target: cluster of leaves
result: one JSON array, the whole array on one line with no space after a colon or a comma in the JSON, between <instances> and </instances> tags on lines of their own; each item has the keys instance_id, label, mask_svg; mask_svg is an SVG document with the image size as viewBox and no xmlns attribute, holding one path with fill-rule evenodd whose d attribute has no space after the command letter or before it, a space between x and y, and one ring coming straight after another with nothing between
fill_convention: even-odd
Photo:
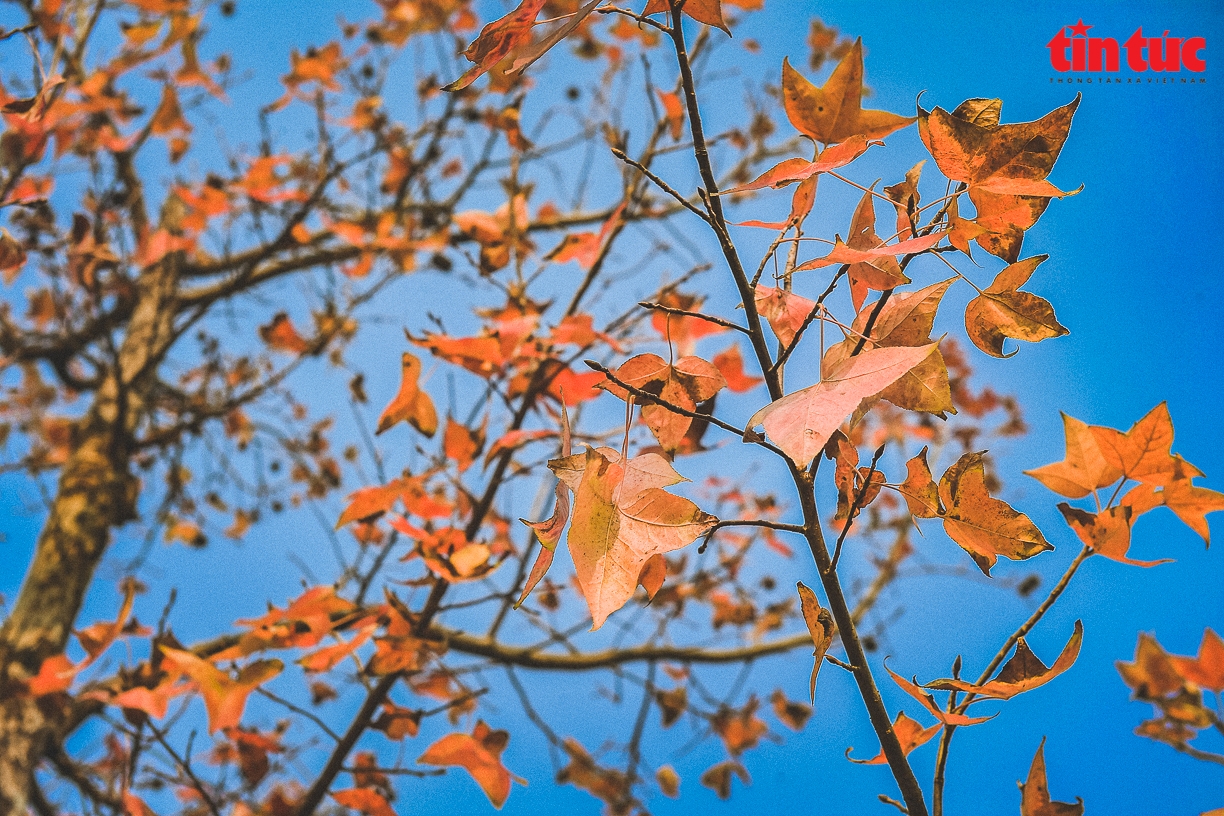
<instances>
[{"instance_id":1,"label":"cluster of leaves","mask_svg":"<svg viewBox=\"0 0 1224 816\"><path fill-rule=\"evenodd\" d=\"M1206 513L1224 508L1224 497L1193 482L1203 474L1172 451L1173 424L1162 404L1126 433L1066 418L1067 458L1029 473L1072 501L1092 497L1095 507L1058 506L1086 547L973 683L960 676L921 682L883 668L935 723L888 711L872 674L875 637L861 628L883 590L937 545L910 543L920 519L936 520L987 579L1000 558L1023 562L1053 548L1026 514L1002 500L985 442L1025 430L1015 399L969 387L972 366L956 340L936 332L953 286L973 291L962 318L972 347L999 358L1009 342L1066 335L1052 304L1023 290L1046 256L1020 257L1026 233L1055 199L1069 196L1049 182L1079 99L1029 123L1003 123L997 99L912 116L863 108L863 44L813 22L811 68L838 63L821 87L784 60L779 95L793 134L774 141L767 111L706 136L699 69L751 0L652 0L641 13L593 1L529 0L478 30L476 12L459 0L379 0L380 18L344 25L340 39L292 56L268 116L313 116L316 144L295 152L265 133L257 151L228 156L225 169L172 183L154 220L134 160L150 141L164 143L172 167L195 152L190 112L226 96L230 61L200 62L204 11L187 0L133 0L114 9L122 43L97 65L87 65L85 44L107 7L76 15L71 3L30 4L37 86L24 98L5 91L0 266L8 284L29 280L24 318L0 310L5 373L2 437L13 427L23 439L7 469L60 478L32 573L75 524L76 485L139 494L132 467L146 470L146 491L102 520L87 562L69 565L86 588L111 533L136 515L153 541L204 546L219 517L232 539L288 505L334 501L356 484L327 525L339 564L331 579L234 626L234 632L185 645L173 634L171 604L155 630L131 614L140 585L130 580L115 619L75 631L83 657L65 651L84 590L55 609L61 638L21 630L30 582L5 626L0 691L21 716L46 718L23 794L36 810L70 787L83 808L146 815L171 788L186 813L312 814L328 800L369 816L388 815L407 780L461 768L501 808L517 778L501 760L512 737L481 697L513 694L551 748L558 779L604 801L610 814L646 813L649 795L678 796L682 776L642 746L652 708L662 729L687 721L699 739L717 737L726 757L701 771L699 783L726 799L746 754L773 735L755 692L711 685L703 667L752 662L813 646L808 703L777 687L768 698L774 720L800 731L813 715L825 662L849 672L910 814L927 811L906 755L939 736L932 804L942 813L943 773L953 732L998 715L970 715L973 704L1000 702L1052 682L1076 661L1083 628L1047 667L1026 637L1091 555L1152 567L1128 555L1135 520L1160 505L1208 540ZM382 295L410 275L467 283L479 294L470 314L409 315L396 392L366 429L367 373L350 351ZM1200 689L1219 691L1217 639L1194 662L1140 639L1140 656L1122 672L1163 717L1140 729L1187 751L1194 729L1220 725ZM640 688L640 707L625 741L594 751L556 732L519 672L610 671L617 701ZM851 178L855 161L913 123L945 182L945 195L924 203L922 162L880 192ZM531 106L553 80L527 70L563 41L605 79L591 92L592 113L554 105L536 121ZM381 96L389 67L410 43L460 50L472 66L452 82L447 62L417 72L415 125L395 121ZM793 496L748 488L732 475L706 479L686 497L681 469L695 474L732 444L794 484ZM302 392L325 366L347 380L355 417L351 444ZM588 194L607 202L587 207L587 177L572 190L545 181L603 133L611 181ZM861 192L842 239L804 233L822 182ZM715 245L719 282L659 236L700 221ZM60 226L59 156L84 156L99 168ZM1083 811L1050 799L1040 747L1021 798L1025 816ZM677 66L671 91L631 57L671 45ZM728 220L794 184L786 220ZM622 130L618 84L638 83L644 133ZM215 774L193 765L192 721L200 699L213 744L204 752ZM69 756L67 738L86 723L99 724L101 753ZM812 552L820 586L788 588L799 571L790 540ZM145 112L124 87L138 69L161 84ZM831 462L835 512L816 507L821 462ZM266 295L286 280L317 294L307 305ZM773 234L754 275L741 260L754 235ZM249 310L236 337L215 310L236 301ZM137 657L117 670L99 659L124 640ZM531 508L517 508L505 495L521 481L537 488ZM854 598L843 550L870 569ZM961 261L1003 262L987 287ZM667 272L643 301L633 273ZM559 137L549 123L559 109L577 125ZM739 299L717 314L728 275ZM691 194L662 174L700 180ZM376 368L375 384L393 380L394 363Z\"/></svg>"}]
</instances>

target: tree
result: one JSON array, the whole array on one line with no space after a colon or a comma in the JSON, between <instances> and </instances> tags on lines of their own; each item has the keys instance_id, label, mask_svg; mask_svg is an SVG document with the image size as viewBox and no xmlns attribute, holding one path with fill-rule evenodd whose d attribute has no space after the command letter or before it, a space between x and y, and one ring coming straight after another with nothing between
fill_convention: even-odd
<instances>
[{"instance_id":1,"label":"tree","mask_svg":"<svg viewBox=\"0 0 1224 816\"><path fill-rule=\"evenodd\" d=\"M987 578L1000 557L1022 562L1053 548L1032 520L1004 501L986 442L1024 432L1017 400L971 386L970 353L1007 358L1009 341L1040 342L1066 334L1049 302L1022 289L1046 257L1025 252L1025 233L1064 192L1047 179L1071 130L1078 96L1033 122L1006 123L997 98L902 113L863 109L863 45L820 26L809 69L836 64L821 87L784 61L778 88L756 89L750 115L717 133L703 116L705 78L742 2L652 0L642 13L606 4L531 0L483 26L464 2L381 0L372 20L343 24L335 41L291 55L282 93L257 113L261 136L253 150L204 143L198 134L238 82L228 57L207 60L206 14L233 14L185 0L138 0L118 3L29 2L6 45L25 48L27 79L5 79L2 267L12 293L0 318L10 470L48 488L38 548L0 632L0 800L8 811L313 813L329 806L378 815L438 769L463 768L499 808L515 783L501 756L512 736L481 706L493 675L564 760L558 779L592 793L614 813L643 812L653 791L675 795L681 775L642 756L645 729L689 718L723 743L727 757L699 775L721 797L749 774L739 758L769 734L756 694L713 694L702 673L815 647L808 702L774 691L773 716L797 731L810 719L824 662L852 677L881 750L865 763L887 764L905 813L940 812L953 733L992 719L978 709L1053 682L1076 661L1084 631L1077 622L1059 654L1037 656L1025 640L1092 555L1147 568L1127 553L1135 519L1163 505L1208 540L1207 516L1224 502L1173 449L1173 422L1162 404L1125 432L1066 418L1067 458L1029 473L1068 502L1058 506L1084 549L971 683L959 673L921 684L872 657L861 622L913 552L912 531L944 531ZM204 548L213 529L239 540L287 506L312 508L334 522L337 569L271 609L234 609L232 629L203 642L180 642L171 590L156 628L131 615L144 578L134 562L115 619L79 628L79 610L116 535ZM1219 688L1215 638L1196 659L1170 657L1147 639L1123 678L1163 714L1142 732L1202 758L1219 757L1189 742L1220 723L1201 691ZM633 689L639 707L617 723L614 760L549 726L526 673L602 673ZM855 180L854 163L915 126L933 161L894 173L882 190ZM438 312L405 320L398 372L365 360L358 338L410 296ZM723 474L682 496L682 473L698 476L725 441L786 485L776 493ZM975 291L964 312L964 342L933 334L943 297L954 287ZM1040 747L1021 797L1023 814L1081 811L1049 799ZM852 213L815 211L818 183L855 190ZM933 741L936 775L924 793L907 755ZM807 545L820 586L797 585L792 548ZM587 59L594 88L563 87L568 59ZM342 428L327 403L346 379L353 420ZM853 587L842 553L879 552ZM885 683L913 697L912 717L885 705ZM366 387L397 381L390 403L371 406ZM96 729L100 751L69 746L81 729ZM771 236L755 264L745 261L755 230ZM789 213L780 223L765 216L791 186ZM452 727L429 743L413 738L444 717ZM813 226L814 213L839 225L832 240ZM521 483L538 487L532 503L510 494Z\"/></svg>"}]
</instances>

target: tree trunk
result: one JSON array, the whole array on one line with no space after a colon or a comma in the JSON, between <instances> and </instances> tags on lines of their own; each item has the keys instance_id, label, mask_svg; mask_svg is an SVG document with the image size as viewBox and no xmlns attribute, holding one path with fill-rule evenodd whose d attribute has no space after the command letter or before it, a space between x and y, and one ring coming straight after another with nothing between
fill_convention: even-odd
<instances>
[{"instance_id":1,"label":"tree trunk","mask_svg":"<svg viewBox=\"0 0 1224 816\"><path fill-rule=\"evenodd\" d=\"M58 487L13 611L0 629L0 816L26 814L35 769L49 746L62 740L65 708L59 694L35 699L26 694L26 681L36 674L45 659L63 652L96 569L110 541L112 530L135 518L139 482L130 472L133 436L146 409L146 399L156 369L173 342L178 259L173 256L142 274L135 307L115 362L74 433L73 448L61 470Z\"/></svg>"},{"instance_id":2,"label":"tree trunk","mask_svg":"<svg viewBox=\"0 0 1224 816\"><path fill-rule=\"evenodd\" d=\"M60 717L54 699L37 700L24 694L24 681L38 672L43 660L63 651L95 571L109 541L111 529L133 517L136 481L128 472L126 447L103 421L91 417L83 425L75 449L63 466L57 492L13 612L0 631L0 796L0 814L24 814L32 771L50 741L56 739Z\"/></svg>"}]
</instances>

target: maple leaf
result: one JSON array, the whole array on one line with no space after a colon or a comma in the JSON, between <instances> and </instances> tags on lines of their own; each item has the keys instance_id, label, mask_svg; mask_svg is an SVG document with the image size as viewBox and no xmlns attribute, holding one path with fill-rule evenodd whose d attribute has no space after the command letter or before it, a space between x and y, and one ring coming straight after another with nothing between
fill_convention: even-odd
<instances>
[{"instance_id":1,"label":"maple leaf","mask_svg":"<svg viewBox=\"0 0 1224 816\"><path fill-rule=\"evenodd\" d=\"M72 663L63 653L45 658L40 665L38 673L26 681L27 690L32 696L37 697L64 691L70 688L77 674L85 668L85 663L78 665Z\"/></svg>"},{"instance_id":2,"label":"maple leaf","mask_svg":"<svg viewBox=\"0 0 1224 816\"><path fill-rule=\"evenodd\" d=\"M711 361L721 374L729 390L738 393L750 391L763 382L763 378L748 375L744 372L743 361L738 344L733 344L724 351L714 356Z\"/></svg>"},{"instance_id":3,"label":"maple leaf","mask_svg":"<svg viewBox=\"0 0 1224 816\"><path fill-rule=\"evenodd\" d=\"M1065 142L1079 99L1078 95L1072 102L1033 122L999 125L1001 102L997 100L970 99L949 113L937 107L930 112L918 107L918 132L944 175L967 185L969 197L978 209L974 240L987 251L1011 263L1018 259L1025 231L1035 223L1053 198L1068 195L1045 181ZM957 239L968 240L969 231L963 227Z\"/></svg>"},{"instance_id":4,"label":"maple leaf","mask_svg":"<svg viewBox=\"0 0 1224 816\"><path fill-rule=\"evenodd\" d=\"M342 640L334 644L311 652L303 656L296 661L308 673L328 672L336 665L350 655L354 654L358 648L367 642L377 627L373 624L361 628L351 640L347 641Z\"/></svg>"},{"instance_id":5,"label":"maple leaf","mask_svg":"<svg viewBox=\"0 0 1224 816\"><path fill-rule=\"evenodd\" d=\"M660 403L652 403L642 398L641 418L667 453L675 452L694 421L692 417L676 413L661 403L667 403L694 412L699 403L709 400L726 385L723 376L713 364L701 358L690 356L681 358L672 365L657 355L648 353L636 356L623 363L616 371L616 379L638 389L658 396ZM608 380L600 387L625 400L629 394Z\"/></svg>"},{"instance_id":6,"label":"maple leaf","mask_svg":"<svg viewBox=\"0 0 1224 816\"><path fill-rule=\"evenodd\" d=\"M1224 640L1208 627L1204 632L1196 657L1170 656L1173 666L1185 680L1218 693L1224 691Z\"/></svg>"},{"instance_id":7,"label":"maple leaf","mask_svg":"<svg viewBox=\"0 0 1224 816\"><path fill-rule=\"evenodd\" d=\"M1084 808L1082 799L1078 798L1076 804L1051 801L1048 789L1044 750L1045 737L1043 737L1031 765L1026 781L1020 784L1021 792L1021 816L1082 816Z\"/></svg>"},{"instance_id":8,"label":"maple leaf","mask_svg":"<svg viewBox=\"0 0 1224 816\"><path fill-rule=\"evenodd\" d=\"M567 542L575 564L578 583L591 613L593 630L602 626L609 614L623 606L632 596L644 563L653 555L670 552L685 546L718 521L686 499L668 493L662 488L684 481L663 456L652 452L624 461L614 449L602 448L548 462L550 468L576 495Z\"/></svg>"},{"instance_id":9,"label":"maple leaf","mask_svg":"<svg viewBox=\"0 0 1224 816\"><path fill-rule=\"evenodd\" d=\"M1071 667L1078 656L1083 636L1082 622L1077 620L1072 635L1054 663L1048 668L1030 649L1025 638L1019 638L1012 656L992 679L980 685L957 679L939 679L923 685L927 688L963 692L975 695L980 698L1005 700L1045 684Z\"/></svg>"},{"instance_id":10,"label":"maple leaf","mask_svg":"<svg viewBox=\"0 0 1224 816\"><path fill-rule=\"evenodd\" d=\"M421 361L414 355L405 351L402 356L402 371L400 388L396 396L387 406L380 417L375 434L380 434L402 421L406 421L419 431L429 437L433 436L437 429L437 414L432 400L428 393L420 389L418 381L421 371Z\"/></svg>"},{"instance_id":11,"label":"maple leaf","mask_svg":"<svg viewBox=\"0 0 1224 816\"><path fill-rule=\"evenodd\" d=\"M416 761L421 764L462 767L468 772L486 794L493 805L499 809L504 805L510 791L512 777L509 771L502 765L500 757L510 739L507 731L490 729L484 721L480 720L476 724L471 734L453 733L443 737L431 745Z\"/></svg>"},{"instance_id":12,"label":"maple leaf","mask_svg":"<svg viewBox=\"0 0 1224 816\"><path fill-rule=\"evenodd\" d=\"M682 7L682 13L703 24L718 28L730 35L730 31L725 24L722 13L722 0L687 0ZM651 0L641 14L646 16L662 12L668 12L672 6L670 0Z\"/></svg>"},{"instance_id":13,"label":"maple leaf","mask_svg":"<svg viewBox=\"0 0 1224 816\"><path fill-rule=\"evenodd\" d=\"M768 731L768 726L755 715L760 703L753 695L741 709L734 709L724 706L715 714L711 721L711 729L722 739L727 750L734 757L740 756L745 750L755 747Z\"/></svg>"},{"instance_id":14,"label":"maple leaf","mask_svg":"<svg viewBox=\"0 0 1224 816\"><path fill-rule=\"evenodd\" d=\"M137 687L126 690L109 698L109 703L129 710L140 711L155 719L161 719L166 716L170 700L190 689L190 683L162 682L154 688Z\"/></svg>"},{"instance_id":15,"label":"maple leaf","mask_svg":"<svg viewBox=\"0 0 1224 816\"><path fill-rule=\"evenodd\" d=\"M395 816L395 810L381 794L372 788L353 788L351 789L335 791L330 794L335 801L344 807L361 812L367 816Z\"/></svg>"},{"instance_id":16,"label":"maple leaf","mask_svg":"<svg viewBox=\"0 0 1224 816\"><path fill-rule=\"evenodd\" d=\"M599 233L588 232L572 233L566 236L559 245L544 256L544 260L560 264L573 260L577 261L582 269L588 270L593 267L613 230L620 225L626 205L622 202L602 225ZM563 320L563 325L568 322L585 319L588 329L592 319L590 315L570 315ZM568 342L557 338L554 332L554 342ZM591 342L596 338L592 335Z\"/></svg>"},{"instance_id":17,"label":"maple leaf","mask_svg":"<svg viewBox=\"0 0 1224 816\"><path fill-rule=\"evenodd\" d=\"M122 588L124 595L120 610L114 621L97 623L76 632L79 642L89 656L87 662L91 663L107 649L123 631L131 611L136 593L142 590L140 584L134 579L128 578L123 581Z\"/></svg>"},{"instance_id":18,"label":"maple leaf","mask_svg":"<svg viewBox=\"0 0 1224 816\"><path fill-rule=\"evenodd\" d=\"M1164 484L1175 472L1176 462L1171 453L1174 430L1166 402L1162 402L1137 421L1124 433L1111 428L1093 426L1092 431L1104 460L1127 478L1147 483Z\"/></svg>"},{"instance_id":19,"label":"maple leaf","mask_svg":"<svg viewBox=\"0 0 1224 816\"><path fill-rule=\"evenodd\" d=\"M725 800L730 799L732 788L732 778L737 776L744 785L751 785L751 779L747 771L742 764L734 760L726 760L712 766L702 773L700 780L702 785L714 791L720 799Z\"/></svg>"},{"instance_id":20,"label":"maple leaf","mask_svg":"<svg viewBox=\"0 0 1224 816\"><path fill-rule=\"evenodd\" d=\"M856 134L869 139L879 139L915 121L915 119L877 110L865 110L861 108L863 69L863 55L860 37L842 59L822 88L817 88L784 60L782 82L784 107L791 124L803 134L822 144L842 143Z\"/></svg>"},{"instance_id":21,"label":"maple leaf","mask_svg":"<svg viewBox=\"0 0 1224 816\"><path fill-rule=\"evenodd\" d=\"M814 664L810 679L810 699L813 703L819 671L836 632L836 627L831 614L827 609L822 608L814 592L801 582L797 582L797 588L800 598L802 615L807 626L814 645Z\"/></svg>"},{"instance_id":22,"label":"maple leaf","mask_svg":"<svg viewBox=\"0 0 1224 816\"><path fill-rule=\"evenodd\" d=\"M1049 255L1039 255L1009 265L999 272L993 283L967 304L965 315L966 330L970 339L978 348L994 357L1004 358L1014 355L1015 351L1008 354L1003 353L1003 345L1006 338L1035 342L1068 334L1068 330L1059 323L1049 302L1031 293L1017 291L1029 278L1038 265L1047 259Z\"/></svg>"},{"instance_id":23,"label":"maple leaf","mask_svg":"<svg viewBox=\"0 0 1224 816\"><path fill-rule=\"evenodd\" d=\"M936 245L944 237L942 232L911 238L889 246L875 233L874 193L865 192L852 217L848 241L843 243L838 235L833 248L826 256L806 262L795 268L796 272L825 267L834 264L846 264L853 305L856 311L860 311L869 289L880 291L889 290L909 282L895 256L922 252Z\"/></svg>"},{"instance_id":24,"label":"maple leaf","mask_svg":"<svg viewBox=\"0 0 1224 816\"><path fill-rule=\"evenodd\" d=\"M922 450L907 462L907 478L899 487L899 491L902 495L910 512L913 516L924 518L934 518L942 515L944 510L940 502L938 488L933 478L927 459L927 449L925 445Z\"/></svg>"},{"instance_id":25,"label":"maple leaf","mask_svg":"<svg viewBox=\"0 0 1224 816\"><path fill-rule=\"evenodd\" d=\"M930 727L924 728L916 721L906 716L904 712L900 710L893 724L893 729L904 753L908 754L934 737L943 727L943 723L938 723ZM888 763L883 750L876 756L866 760L856 759L849 756L852 747L846 750L847 759L858 764L878 765Z\"/></svg>"},{"instance_id":26,"label":"maple leaf","mask_svg":"<svg viewBox=\"0 0 1224 816\"><path fill-rule=\"evenodd\" d=\"M478 430L472 430L448 416L443 439L443 449L446 457L454 461L459 472L464 472L475 460L479 456L484 444L484 427Z\"/></svg>"},{"instance_id":27,"label":"maple leaf","mask_svg":"<svg viewBox=\"0 0 1224 816\"><path fill-rule=\"evenodd\" d=\"M931 333L941 299L955 279L949 279L913 292L894 294L879 312L864 348L921 346L932 342ZM957 413L952 396L948 368L941 351L937 350L880 393L879 397L907 410L923 411L942 417ZM860 336L867 336L872 316L876 312L874 303L870 308L860 309L852 325L852 330ZM831 348L828 356L830 360L849 354L858 341L850 338Z\"/></svg>"},{"instance_id":28,"label":"maple leaf","mask_svg":"<svg viewBox=\"0 0 1224 816\"><path fill-rule=\"evenodd\" d=\"M752 191L769 187L777 189L798 181L810 179L822 173L847 165L862 155L873 145L883 145L878 141L871 141L860 135L851 137L841 144L831 145L820 152L814 162L799 158L787 159L764 172L751 182L721 191L720 195L728 195Z\"/></svg>"},{"instance_id":29,"label":"maple leaf","mask_svg":"<svg viewBox=\"0 0 1224 816\"><path fill-rule=\"evenodd\" d=\"M972 717L952 711L947 711L939 707L931 694L925 692L916 680L907 680L895 672L885 664L885 669L896 684L906 693L917 701L941 722L945 725L958 726L968 726L988 721L998 714L981 717Z\"/></svg>"},{"instance_id":30,"label":"maple leaf","mask_svg":"<svg viewBox=\"0 0 1224 816\"><path fill-rule=\"evenodd\" d=\"M302 354L310 348L309 342L300 335L285 312L280 312L275 315L270 323L259 328L259 335L271 349L293 354Z\"/></svg>"},{"instance_id":31,"label":"maple leaf","mask_svg":"<svg viewBox=\"0 0 1224 816\"><path fill-rule=\"evenodd\" d=\"M1179 518L1204 539L1209 547L1210 539L1208 523L1205 517L1207 513L1224 510L1224 494L1205 488L1194 486L1188 480L1174 482L1165 487L1162 492L1164 504L1176 514Z\"/></svg>"},{"instance_id":32,"label":"maple leaf","mask_svg":"<svg viewBox=\"0 0 1224 816\"><path fill-rule=\"evenodd\" d=\"M1098 443L1096 435L1086 423L1062 413L1066 443L1066 454L1063 461L1023 472L1037 479L1054 492L1072 498L1081 498L1101 487L1109 486L1122 476L1122 471L1107 461Z\"/></svg>"},{"instance_id":33,"label":"maple leaf","mask_svg":"<svg viewBox=\"0 0 1224 816\"><path fill-rule=\"evenodd\" d=\"M525 0L514 11L484 26L478 36L463 53L464 57L474 64L458 79L442 88L446 91L457 91L466 88L517 48L529 44L536 18L547 0Z\"/></svg>"},{"instance_id":34,"label":"maple leaf","mask_svg":"<svg viewBox=\"0 0 1224 816\"><path fill-rule=\"evenodd\" d=\"M571 784L578 788L586 791L612 806L626 800L630 795L631 782L626 775L614 769L600 766L596 762L581 744L571 738L567 738L562 742L562 747L570 762L558 772L556 779L561 784Z\"/></svg>"},{"instance_id":35,"label":"maple leaf","mask_svg":"<svg viewBox=\"0 0 1224 816\"><path fill-rule=\"evenodd\" d=\"M988 575L1000 555L1013 560L1025 560L1045 551L1054 549L1028 517L1012 508L1006 503L989 495L985 477L984 453L966 453L942 475L939 486L940 497L946 509L943 519L946 533L972 557L984 574Z\"/></svg>"},{"instance_id":36,"label":"maple leaf","mask_svg":"<svg viewBox=\"0 0 1224 816\"><path fill-rule=\"evenodd\" d=\"M254 661L241 669L236 679L209 662L187 651L162 646L163 666L188 677L196 684L204 700L208 715L209 733L237 726L241 718L248 696L260 685L279 674L283 668L283 663L276 659Z\"/></svg>"},{"instance_id":37,"label":"maple leaf","mask_svg":"<svg viewBox=\"0 0 1224 816\"><path fill-rule=\"evenodd\" d=\"M1057 506L1070 527L1084 543L1100 554L1119 562L1142 567L1150 567L1164 563L1170 563L1173 559L1162 559L1151 561L1130 559L1126 555L1131 542L1131 528L1132 508L1124 505L1112 507L1095 514L1076 508L1062 501Z\"/></svg>"},{"instance_id":38,"label":"maple leaf","mask_svg":"<svg viewBox=\"0 0 1224 816\"><path fill-rule=\"evenodd\" d=\"M571 487L564 480L558 479L554 490L555 502L553 514L547 520L536 522L520 519L522 523L533 529L536 537L540 541L541 548L524 584L524 588L515 605L516 609L521 606L534 588L545 575L552 564L556 546L569 519L571 508L570 497ZM565 459L571 455L571 432L567 411L562 404L561 415L560 448L560 458Z\"/></svg>"},{"instance_id":39,"label":"maple leaf","mask_svg":"<svg viewBox=\"0 0 1224 816\"><path fill-rule=\"evenodd\" d=\"M802 730L814 712L812 706L798 701L789 700L781 689L777 689L770 695L770 700L775 716L789 728L797 732Z\"/></svg>"},{"instance_id":40,"label":"maple leaf","mask_svg":"<svg viewBox=\"0 0 1224 816\"><path fill-rule=\"evenodd\" d=\"M1146 633L1140 633L1133 662L1116 661L1115 665L1124 682L1133 690L1136 698L1151 700L1164 697L1182 689L1185 681L1173 660L1152 636Z\"/></svg>"},{"instance_id":41,"label":"maple leaf","mask_svg":"<svg viewBox=\"0 0 1224 816\"><path fill-rule=\"evenodd\" d=\"M754 298L757 312L766 319L775 335L784 346L789 346L793 341L799 329L806 323L809 316L816 306L815 302L784 289L757 285L754 290Z\"/></svg>"},{"instance_id":42,"label":"maple leaf","mask_svg":"<svg viewBox=\"0 0 1224 816\"><path fill-rule=\"evenodd\" d=\"M921 362L937 348L936 343L923 346L875 349L863 352L836 365L816 384L776 400L755 413L748 422L749 429L762 424L771 439L801 468L822 450L832 433L863 399L879 393Z\"/></svg>"},{"instance_id":43,"label":"maple leaf","mask_svg":"<svg viewBox=\"0 0 1224 816\"><path fill-rule=\"evenodd\" d=\"M684 121L685 111L684 106L678 94L656 89L656 93L663 107L669 130L670 135L673 141L679 141L684 131Z\"/></svg>"}]
</instances>

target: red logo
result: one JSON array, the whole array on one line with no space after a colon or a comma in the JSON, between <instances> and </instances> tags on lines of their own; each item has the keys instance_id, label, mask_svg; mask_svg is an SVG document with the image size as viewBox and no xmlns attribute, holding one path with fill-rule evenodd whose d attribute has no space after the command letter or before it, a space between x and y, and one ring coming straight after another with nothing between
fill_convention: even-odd
<instances>
[{"instance_id":1,"label":"red logo","mask_svg":"<svg viewBox=\"0 0 1224 816\"><path fill-rule=\"evenodd\" d=\"M1159 37L1146 37L1141 26L1120 46L1116 39L1108 37L1088 37L1088 31L1094 26L1086 25L1081 18L1074 26L1063 26L1048 44L1051 66L1058 72L1078 71L1115 72L1121 71L1121 59L1124 51L1127 68L1133 71L1177 72L1183 69L1194 72L1206 71L1206 63L1203 55L1206 49L1205 37L1170 37L1168 29Z\"/></svg>"}]
</instances>

